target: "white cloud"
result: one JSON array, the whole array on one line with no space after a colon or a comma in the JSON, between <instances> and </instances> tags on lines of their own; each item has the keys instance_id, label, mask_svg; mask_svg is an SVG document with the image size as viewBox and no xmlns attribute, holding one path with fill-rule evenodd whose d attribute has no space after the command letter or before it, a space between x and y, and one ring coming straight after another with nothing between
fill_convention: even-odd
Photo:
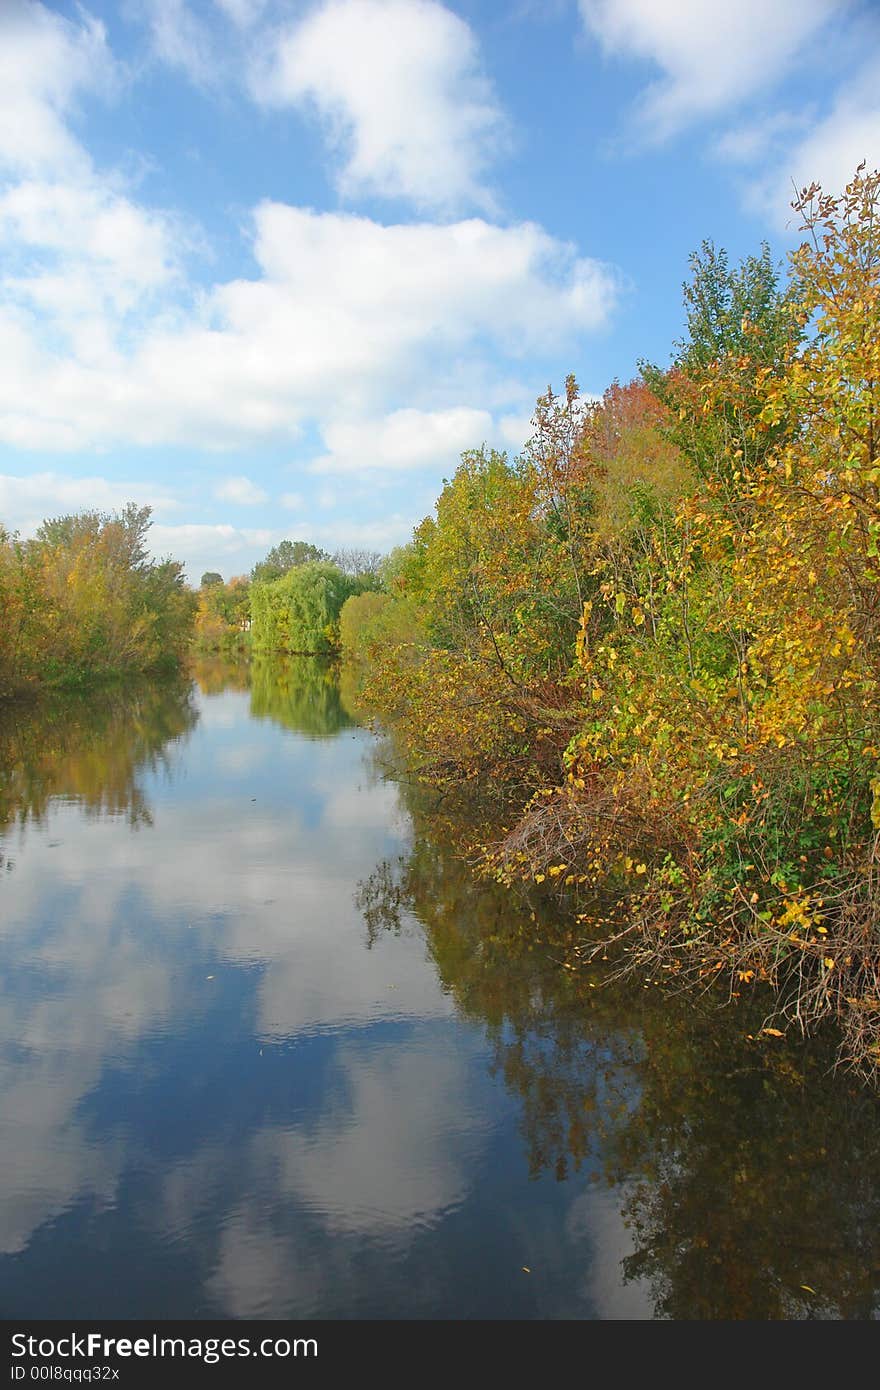
<instances>
[{"instance_id":1,"label":"white cloud","mask_svg":"<svg viewBox=\"0 0 880 1390\"><path fill-rule=\"evenodd\" d=\"M246 29L255 24L262 14L265 8L265 0L213 0L216 6L233 24L242 29Z\"/></svg>"},{"instance_id":2,"label":"white cloud","mask_svg":"<svg viewBox=\"0 0 880 1390\"><path fill-rule=\"evenodd\" d=\"M715 144L715 151L721 158L736 164L752 164L767 159L780 144L790 143L811 125L807 112L779 111L761 119L749 120L725 131Z\"/></svg>"},{"instance_id":3,"label":"white cloud","mask_svg":"<svg viewBox=\"0 0 880 1390\"><path fill-rule=\"evenodd\" d=\"M227 501L240 506L251 506L260 504L268 500L268 493L245 476L228 477L215 488L215 496L220 500Z\"/></svg>"},{"instance_id":4,"label":"white cloud","mask_svg":"<svg viewBox=\"0 0 880 1390\"><path fill-rule=\"evenodd\" d=\"M830 111L774 162L774 168L751 187L750 203L770 213L780 225L798 225L797 216L790 208L793 193L817 180L828 193L840 194L853 176L859 163L865 160L869 169L880 168L880 61L874 60L842 86Z\"/></svg>"},{"instance_id":5,"label":"white cloud","mask_svg":"<svg viewBox=\"0 0 880 1390\"><path fill-rule=\"evenodd\" d=\"M170 218L135 205L113 178L100 175L66 125L78 91L113 88L117 75L102 26L82 11L78 24L64 19L35 3L14 3L0 13L0 232L5 252L0 278L0 330L5 368L0 386L0 440L34 447L74 447L82 436L82 418L76 426L68 416L68 402L79 397L78 369L119 371L118 350L129 330L132 311L156 303L155 296L175 285L182 240ZM48 366L55 390L43 409L34 410L30 396L39 394L40 375Z\"/></svg>"},{"instance_id":6,"label":"white cloud","mask_svg":"<svg viewBox=\"0 0 880 1390\"><path fill-rule=\"evenodd\" d=\"M82 364L115 363L115 340L132 312L174 283L178 270L178 252L169 221L160 214L148 212L94 178L84 175L79 182L56 180L24 180L0 193L0 232L6 247L6 273L0 280L0 295L8 306L30 309L32 334L34 340L62 337Z\"/></svg>"},{"instance_id":7,"label":"white cloud","mask_svg":"<svg viewBox=\"0 0 880 1390\"><path fill-rule=\"evenodd\" d=\"M205 569L223 568L224 572L237 573L247 570L269 546L250 539L244 531L229 524L182 523L177 525L165 524L153 524L149 534L149 543L152 554L157 558L169 556L184 563L190 581L194 582Z\"/></svg>"},{"instance_id":8,"label":"white cloud","mask_svg":"<svg viewBox=\"0 0 880 1390\"><path fill-rule=\"evenodd\" d=\"M370 220L264 202L252 214L257 275L198 290L184 279L185 257L194 240L177 220L136 203L116 176L99 172L64 124L77 92L111 79L114 69L102 28L86 16L67 22L37 4L15 4L0 21L15 61L0 97L12 128L21 122L43 134L0 192L0 229L6 254L0 281L0 444L56 450L183 444L225 450L267 439L293 439L308 423L326 431L342 420L382 418L398 401L430 413L520 406L504 394L498 359L561 350L607 320L619 289L615 272L530 223L501 227L477 218L450 224L384 225ZM377 18L378 32L400 13L405 55L417 51L416 75L439 65L424 89L444 120L450 111L470 120L467 94L477 90L476 51L468 27L432 0L349 0L314 11L306 26L333 24L346 16ZM176 0L157 0L148 13L171 54L171 32L186 32L188 9ZM437 147L458 160L456 179L476 178L461 127ZM395 456L395 426L389 425L381 442L385 458ZM232 4L242 22L257 8Z\"/></svg>"},{"instance_id":9,"label":"white cloud","mask_svg":"<svg viewBox=\"0 0 880 1390\"><path fill-rule=\"evenodd\" d=\"M519 415L509 414L501 417L498 423L499 432L504 445L515 453L519 453L536 432L531 415Z\"/></svg>"},{"instance_id":10,"label":"white cloud","mask_svg":"<svg viewBox=\"0 0 880 1390\"><path fill-rule=\"evenodd\" d=\"M73 478L50 472L44 472L26 477L0 474L0 520L8 529L20 531L25 537L30 536L44 519L81 510L117 511L130 502L151 506L158 515L176 510L180 505L178 500L159 485L140 482L117 482L100 476Z\"/></svg>"},{"instance_id":11,"label":"white cloud","mask_svg":"<svg viewBox=\"0 0 880 1390\"><path fill-rule=\"evenodd\" d=\"M305 500L302 494L298 492L285 492L280 499L282 507L292 510L301 510L305 504Z\"/></svg>"},{"instance_id":12,"label":"white cloud","mask_svg":"<svg viewBox=\"0 0 880 1390\"><path fill-rule=\"evenodd\" d=\"M407 198L420 207L450 209L471 203L486 208L492 201L485 185L486 168L506 142L506 123L481 67L476 39L465 21L434 0L328 0L299 23L276 36L274 51L252 76L253 95L269 104L311 106L322 120L330 144L343 155L338 182L346 196L372 195Z\"/></svg>"},{"instance_id":13,"label":"white cloud","mask_svg":"<svg viewBox=\"0 0 880 1390\"><path fill-rule=\"evenodd\" d=\"M105 335L101 354L60 348L47 328L52 286L46 289L40 315L19 296L0 316L0 359L6 363L0 383L0 438L29 446L82 447L123 441L147 444L188 442L217 449L269 437L293 437L308 418L331 422L339 414L339 382L346 382L346 413L373 415L394 395L416 400L427 380L435 394L443 388L442 363L450 361L458 384L469 375L475 383L486 356L557 352L608 319L618 294L618 277L610 267L582 256L532 223L500 227L477 218L450 224L384 225L365 218L305 210L267 201L254 212L257 278L218 284L189 316L172 307L142 317L137 334L127 343L109 306L91 329L95 338ZM66 329L64 296L48 328Z\"/></svg>"},{"instance_id":14,"label":"white cloud","mask_svg":"<svg viewBox=\"0 0 880 1390\"><path fill-rule=\"evenodd\" d=\"M149 26L151 43L155 56L170 67L179 68L198 86L209 86L217 79L219 70L211 31L189 8L185 0L147 0L145 17Z\"/></svg>"},{"instance_id":15,"label":"white cloud","mask_svg":"<svg viewBox=\"0 0 880 1390\"><path fill-rule=\"evenodd\" d=\"M492 416L486 411L461 407L429 412L408 408L400 409L380 418L335 423L326 427L323 434L329 451L310 465L312 473L365 473L377 470L400 472L424 467L455 466L462 451L488 441L493 433Z\"/></svg>"},{"instance_id":16,"label":"white cloud","mask_svg":"<svg viewBox=\"0 0 880 1390\"><path fill-rule=\"evenodd\" d=\"M64 167L71 170L88 161L66 126L66 119L79 91L110 89L116 74L103 25L81 10L79 22L69 20L30 0L5 0L0 9L0 166L30 175Z\"/></svg>"},{"instance_id":17,"label":"white cloud","mask_svg":"<svg viewBox=\"0 0 880 1390\"><path fill-rule=\"evenodd\" d=\"M646 62L660 68L662 77L645 88L638 112L644 133L652 140L664 139L690 122L743 104L763 88L775 83L824 24L848 7L848 0L737 0L737 4L688 0L578 0L583 21L607 54Z\"/></svg>"}]
</instances>

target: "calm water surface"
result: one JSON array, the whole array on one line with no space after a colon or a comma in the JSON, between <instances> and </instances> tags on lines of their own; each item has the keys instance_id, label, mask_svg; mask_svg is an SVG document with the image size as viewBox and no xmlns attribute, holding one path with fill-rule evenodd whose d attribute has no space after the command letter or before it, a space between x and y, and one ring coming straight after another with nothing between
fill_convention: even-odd
<instances>
[{"instance_id":1,"label":"calm water surface","mask_svg":"<svg viewBox=\"0 0 880 1390\"><path fill-rule=\"evenodd\" d=\"M243 668L205 663L195 683L153 685L3 714L0 735L0 1317L562 1318L875 1316L880 1285L880 1121L876 1099L830 1069L834 1041L768 1047L748 1038L761 1024L742 1007L721 1014L641 988L615 989L561 968L562 934L470 878L409 788L384 771L380 746L351 713L331 671L313 662Z\"/></svg>"}]
</instances>

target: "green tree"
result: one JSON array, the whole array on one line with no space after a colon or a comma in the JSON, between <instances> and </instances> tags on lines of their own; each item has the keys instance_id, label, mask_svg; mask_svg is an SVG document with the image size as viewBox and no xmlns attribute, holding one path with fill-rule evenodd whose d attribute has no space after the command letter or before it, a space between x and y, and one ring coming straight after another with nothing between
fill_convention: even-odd
<instances>
[{"instance_id":1,"label":"green tree","mask_svg":"<svg viewBox=\"0 0 880 1390\"><path fill-rule=\"evenodd\" d=\"M270 549L264 560L255 565L251 573L252 580L256 582L267 582L280 578L292 569L308 563L330 560L328 554L318 547L300 540L292 541L286 538Z\"/></svg>"},{"instance_id":2,"label":"green tree","mask_svg":"<svg viewBox=\"0 0 880 1390\"><path fill-rule=\"evenodd\" d=\"M357 584L334 565L326 561L314 560L292 568L280 578L267 582L255 582L251 586L252 640L256 649L306 654L326 653L337 649L339 616L345 600L357 589Z\"/></svg>"},{"instance_id":3,"label":"green tree","mask_svg":"<svg viewBox=\"0 0 880 1390\"><path fill-rule=\"evenodd\" d=\"M766 243L758 256L746 256L738 266L731 267L727 252L707 240L690 258L691 277L682 286L687 332L676 345L671 367L666 371L645 362L640 363L646 382L668 409L671 439L704 478L724 481L728 495L737 488L733 473L758 462L779 447L791 430L790 422L779 419L771 430L761 418L764 403L762 385L767 372L781 373L803 334L791 285L782 283L780 268L773 261ZM713 393L713 410L705 409L706 391Z\"/></svg>"}]
</instances>

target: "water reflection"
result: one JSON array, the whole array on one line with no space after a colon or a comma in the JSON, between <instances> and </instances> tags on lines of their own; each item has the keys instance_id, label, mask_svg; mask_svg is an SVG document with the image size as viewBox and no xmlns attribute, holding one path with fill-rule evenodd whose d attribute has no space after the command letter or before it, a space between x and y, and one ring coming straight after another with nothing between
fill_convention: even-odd
<instances>
[{"instance_id":1,"label":"water reflection","mask_svg":"<svg viewBox=\"0 0 880 1390\"><path fill-rule=\"evenodd\" d=\"M311 737L331 737L355 723L343 706L337 672L333 664L314 658L292 657L283 659L259 656L253 660L251 672L251 712L255 718L268 718L285 727Z\"/></svg>"},{"instance_id":2,"label":"water reflection","mask_svg":"<svg viewBox=\"0 0 880 1390\"><path fill-rule=\"evenodd\" d=\"M559 970L568 944L565 929L501 908L490 892L474 897L470 875L409 794L417 831L411 855L379 866L360 889L369 941L398 932L409 913L422 921L438 972L462 1012L485 1023L493 1052L492 1067L518 1101L530 1174L565 1181L582 1172L605 1191L622 1193L620 1211L632 1233L633 1249L620 1260L623 1279L649 1289L654 1316L677 1318L738 1318L875 1317L880 1289L880 1111L876 1097L833 1068L837 1041L831 1036L802 1046L756 1041L765 1005L761 999L732 1011L637 986L602 988L602 979Z\"/></svg>"},{"instance_id":3,"label":"water reflection","mask_svg":"<svg viewBox=\"0 0 880 1390\"><path fill-rule=\"evenodd\" d=\"M542 1317L867 1315L875 1305L879 1271L877 1104L824 1069L832 1054L757 1047L749 1020L679 1008L652 991L596 989L558 964L568 944L563 930L533 921L530 907L475 884L435 813L377 763L373 738L352 721L326 665L297 661L253 667L211 661L195 667L197 688L157 686L14 716L0 728L5 776L0 847L16 868L0 885L0 939L0 1309L8 1316Z\"/></svg>"},{"instance_id":4,"label":"water reflection","mask_svg":"<svg viewBox=\"0 0 880 1390\"><path fill-rule=\"evenodd\" d=\"M170 747L189 733L197 719L189 682L170 680L124 689L113 688L85 696L51 697L36 706L17 702L0 709L0 830L14 821L42 820L53 797L76 801L87 816L125 816L132 825L151 823L151 814L139 778L144 770L154 774L170 767Z\"/></svg>"}]
</instances>

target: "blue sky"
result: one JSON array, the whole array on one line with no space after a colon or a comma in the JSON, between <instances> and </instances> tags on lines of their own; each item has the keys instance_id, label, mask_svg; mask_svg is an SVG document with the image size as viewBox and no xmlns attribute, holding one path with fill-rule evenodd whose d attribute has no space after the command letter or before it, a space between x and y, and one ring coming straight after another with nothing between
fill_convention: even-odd
<instances>
[{"instance_id":1,"label":"blue sky","mask_svg":"<svg viewBox=\"0 0 880 1390\"><path fill-rule=\"evenodd\" d=\"M515 453L526 439L536 394L573 371L588 394L635 375L640 357L664 363L682 329L681 290L689 254L709 237L737 259L768 241L780 259L797 240L791 189L814 180L839 191L861 160L880 165L880 6L876 0L540 0L92 0L89 4L0 0L0 521L28 536L44 516L138 500L154 507L153 547L183 560L196 583L203 569L241 574L282 537L383 551L407 538L466 448L486 443Z\"/></svg>"}]
</instances>

